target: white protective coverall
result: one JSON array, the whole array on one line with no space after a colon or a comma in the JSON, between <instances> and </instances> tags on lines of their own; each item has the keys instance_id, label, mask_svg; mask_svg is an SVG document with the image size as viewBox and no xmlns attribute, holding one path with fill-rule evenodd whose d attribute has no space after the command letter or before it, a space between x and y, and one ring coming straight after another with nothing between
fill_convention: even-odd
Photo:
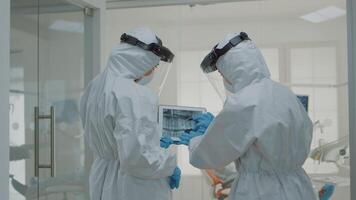
<instances>
[{"instance_id":1,"label":"white protective coverall","mask_svg":"<svg viewBox=\"0 0 356 200\"><path fill-rule=\"evenodd\" d=\"M153 53L125 43L121 43L114 47L108 60L106 69L90 83L81 99L80 112L87 142L95 157L90 174L90 196L92 200L171 200L171 190L168 183L168 177L172 175L176 165L176 157L160 147L160 141L161 133L158 129L157 119L158 97L155 93L146 87L135 83L134 80L140 77L146 72L159 64L160 58ZM127 33L146 43L157 43L155 34L147 28L139 28Z\"/></svg>"},{"instance_id":2,"label":"white protective coverall","mask_svg":"<svg viewBox=\"0 0 356 200\"><path fill-rule=\"evenodd\" d=\"M233 85L233 94L227 98L223 108L210 125L204 135L191 139L189 148L190 152L190 163L197 168L206 169L217 169L225 166L234 161L239 175L232 186L229 199L235 200L315 200L316 198L310 179L302 168L310 150L313 126L304 108L295 95L286 87L270 79L270 74L262 55L253 42L245 40L218 59L217 68ZM228 36L219 44L218 48L223 47L236 34Z\"/></svg>"}]
</instances>

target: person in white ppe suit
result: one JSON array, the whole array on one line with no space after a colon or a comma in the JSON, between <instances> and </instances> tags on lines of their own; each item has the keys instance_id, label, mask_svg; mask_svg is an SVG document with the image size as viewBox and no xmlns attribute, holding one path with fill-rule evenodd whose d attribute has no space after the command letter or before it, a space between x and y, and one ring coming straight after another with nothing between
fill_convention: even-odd
<instances>
[{"instance_id":1,"label":"person in white ppe suit","mask_svg":"<svg viewBox=\"0 0 356 200\"><path fill-rule=\"evenodd\" d=\"M224 86L231 94L226 100L222 111L213 119L209 120L209 116L203 116L197 120L201 127L195 128L195 130L201 130L204 125L206 129L199 134L194 134L189 138L186 133L180 140L189 143L190 163L194 166L201 169L219 169L234 161L239 175L232 186L229 200L316 200L317 198L309 178L302 167L309 153L312 137L313 126L303 106L290 89L270 79L270 74L264 59L259 50L244 32L237 34L230 34L221 42L206 56L201 65L204 72L208 73L218 70L224 78Z\"/></svg>"},{"instance_id":2,"label":"person in white ppe suit","mask_svg":"<svg viewBox=\"0 0 356 200\"><path fill-rule=\"evenodd\" d=\"M179 187L171 182L179 183L179 170L176 166L176 157L160 147L159 140L161 136L157 122L157 113L158 95L145 86L153 77L153 72L161 60L167 62L171 62L174 56L169 50L163 46L161 41L149 28L138 28L121 36L121 43L114 47L109 57L106 69L90 83L82 97L80 105L80 112L87 142L95 157L90 174L90 200L171 200L171 189Z\"/></svg>"}]
</instances>

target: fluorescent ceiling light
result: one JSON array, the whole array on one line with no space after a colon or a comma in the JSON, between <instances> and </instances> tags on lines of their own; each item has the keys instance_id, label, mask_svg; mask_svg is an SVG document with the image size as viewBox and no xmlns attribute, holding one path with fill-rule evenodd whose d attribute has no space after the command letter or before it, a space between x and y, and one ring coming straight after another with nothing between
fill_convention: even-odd
<instances>
[{"instance_id":1,"label":"fluorescent ceiling light","mask_svg":"<svg viewBox=\"0 0 356 200\"><path fill-rule=\"evenodd\" d=\"M308 14L301 16L301 18L307 21L314 23L318 23L334 19L345 15L346 13L346 11L340 8L334 6L331 6L324 8Z\"/></svg>"},{"instance_id":2,"label":"fluorescent ceiling light","mask_svg":"<svg viewBox=\"0 0 356 200\"><path fill-rule=\"evenodd\" d=\"M84 27L83 23L70 21L62 20L56 20L49 28L53 30L69 32L80 33L84 33Z\"/></svg>"}]
</instances>

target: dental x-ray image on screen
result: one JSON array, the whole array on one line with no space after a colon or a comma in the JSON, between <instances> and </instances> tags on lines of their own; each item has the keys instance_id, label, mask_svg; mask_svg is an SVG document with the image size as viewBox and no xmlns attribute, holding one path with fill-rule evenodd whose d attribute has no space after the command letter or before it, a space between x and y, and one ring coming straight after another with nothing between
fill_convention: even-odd
<instances>
[{"instance_id":1,"label":"dental x-ray image on screen","mask_svg":"<svg viewBox=\"0 0 356 200\"><path fill-rule=\"evenodd\" d=\"M179 141L179 136L185 132L189 132L194 127L195 123L193 119L193 115L194 116L201 113L206 112L205 108L190 107L176 106L160 106L159 109L159 122L162 132L162 136L166 136L170 137L175 141Z\"/></svg>"}]
</instances>

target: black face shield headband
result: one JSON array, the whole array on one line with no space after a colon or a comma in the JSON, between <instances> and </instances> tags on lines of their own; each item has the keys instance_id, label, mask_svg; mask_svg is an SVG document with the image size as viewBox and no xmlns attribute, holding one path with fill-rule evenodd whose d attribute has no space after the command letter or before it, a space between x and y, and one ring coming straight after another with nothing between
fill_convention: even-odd
<instances>
[{"instance_id":1,"label":"black face shield headband","mask_svg":"<svg viewBox=\"0 0 356 200\"><path fill-rule=\"evenodd\" d=\"M168 48L163 46L162 43L162 42L157 36L158 44L156 43L147 44L141 41L136 38L125 33L121 35L121 42L127 43L138 47L148 51L150 51L159 57L160 57L160 60L166 62L170 63L173 61L174 55Z\"/></svg>"},{"instance_id":2,"label":"black face shield headband","mask_svg":"<svg viewBox=\"0 0 356 200\"><path fill-rule=\"evenodd\" d=\"M251 40L245 32L241 32L241 33L230 40L223 48L219 49L217 49L217 46L219 45L215 45L211 52L204 58L201 64L201 67L204 73L209 73L213 72L217 70L216 64L219 58L229 51L232 48L236 46L240 43L246 40Z\"/></svg>"}]
</instances>

